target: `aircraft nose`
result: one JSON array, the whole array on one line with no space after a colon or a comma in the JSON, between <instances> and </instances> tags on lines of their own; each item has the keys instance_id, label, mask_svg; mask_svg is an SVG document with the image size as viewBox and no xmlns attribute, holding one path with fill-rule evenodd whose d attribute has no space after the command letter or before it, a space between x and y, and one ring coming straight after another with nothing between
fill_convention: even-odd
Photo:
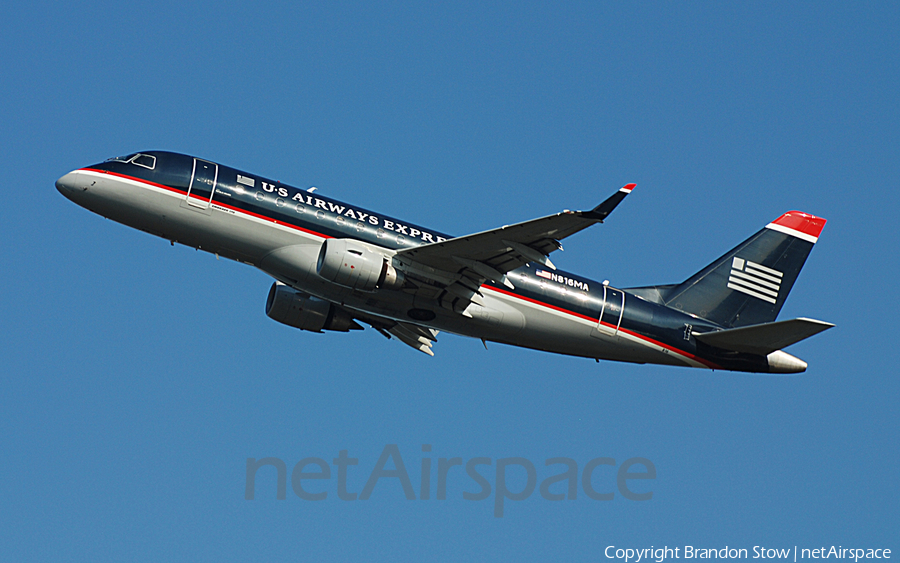
<instances>
[{"instance_id":1,"label":"aircraft nose","mask_svg":"<svg viewBox=\"0 0 900 563\"><path fill-rule=\"evenodd\" d=\"M58 179L55 184L58 191L63 195L69 199L72 199L73 194L77 191L76 181L77 175L75 171L68 173Z\"/></svg>"}]
</instances>

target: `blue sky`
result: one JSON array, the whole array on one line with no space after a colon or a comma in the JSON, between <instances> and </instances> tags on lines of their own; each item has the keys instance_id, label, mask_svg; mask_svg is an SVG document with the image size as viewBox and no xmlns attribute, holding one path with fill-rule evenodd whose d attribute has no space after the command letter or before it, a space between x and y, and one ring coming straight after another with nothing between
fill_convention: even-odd
<instances>
[{"instance_id":1,"label":"blue sky","mask_svg":"<svg viewBox=\"0 0 900 563\"><path fill-rule=\"evenodd\" d=\"M898 549L898 504L897 255L900 11L894 3L534 3L326 3L96 3L89 5L38 2L2 8L0 103L5 202L0 212L4 264L0 271L3 375L0 379L0 552L6 560L94 561L352 559L404 561L494 559L598 561L606 546L814 547L835 545ZM53 181L70 170L142 148L191 153L457 235L557 212L591 207L628 181L638 187L605 224L574 235L553 258L557 266L623 287L681 281L785 211L798 208L830 220L780 316L821 318L838 327L789 349L811 365L800 377L773 377L580 360L442 335L432 359L373 332L316 335L276 324L262 312L270 280L259 271L139 233L80 209L55 192ZM463 500L478 487L462 473L451 474L446 501L423 500L406 500L397 479L383 479L368 500L339 501L335 475L308 488L330 493L325 501L275 500L274 470L258 473L255 500L244 500L246 458L277 457L291 468L303 458L356 457L347 488L359 493L387 444L397 444L417 493L421 459L489 457L488 481L500 458L524 457L536 464L539 480L558 472L543 461L566 456L582 467L595 457L651 459L658 477L633 486L654 495L648 502L589 500L547 501L536 492L495 518L493 500ZM615 491L615 468L596 472L596 487ZM510 470L510 490L524 486L524 473Z\"/></svg>"}]
</instances>

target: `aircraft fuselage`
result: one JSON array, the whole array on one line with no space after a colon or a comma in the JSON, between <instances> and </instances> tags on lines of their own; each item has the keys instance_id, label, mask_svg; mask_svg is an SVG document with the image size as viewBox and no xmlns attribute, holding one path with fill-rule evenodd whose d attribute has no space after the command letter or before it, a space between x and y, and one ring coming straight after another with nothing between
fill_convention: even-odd
<instances>
[{"instance_id":1,"label":"aircraft fuselage","mask_svg":"<svg viewBox=\"0 0 900 563\"><path fill-rule=\"evenodd\" d=\"M532 262L506 274L513 288L490 280L482 284L483 305L469 306L465 314L442 307L414 292L384 289L362 291L338 285L321 277L315 270L321 247L326 239L351 239L394 251L452 239L450 235L253 174L182 154L155 151L144 153L144 163L112 160L73 171L56 182L59 190L72 201L105 217L165 239L255 266L284 284L354 312L423 326L485 340L587 358L759 372L802 371L807 365L800 360L777 367L764 355L726 352L702 344L692 334L723 329L715 323L594 280Z\"/></svg>"}]
</instances>

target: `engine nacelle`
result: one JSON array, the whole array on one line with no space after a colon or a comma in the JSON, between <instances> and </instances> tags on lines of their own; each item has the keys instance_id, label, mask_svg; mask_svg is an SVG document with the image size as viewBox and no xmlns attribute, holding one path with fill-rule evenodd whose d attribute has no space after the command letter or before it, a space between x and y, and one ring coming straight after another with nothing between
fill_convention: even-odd
<instances>
[{"instance_id":1,"label":"engine nacelle","mask_svg":"<svg viewBox=\"0 0 900 563\"><path fill-rule=\"evenodd\" d=\"M370 249L367 245L351 239L328 239L322 244L317 263L317 273L325 279L339 285L362 291L371 292L381 289L399 289L404 285L404 275L390 264L390 258L379 252Z\"/></svg>"},{"instance_id":2,"label":"engine nacelle","mask_svg":"<svg viewBox=\"0 0 900 563\"><path fill-rule=\"evenodd\" d=\"M347 312L329 302L296 291L290 287L279 282L275 282L269 291L266 307L266 315L276 321L303 330L318 332L325 330L347 332L351 330L359 330L363 329Z\"/></svg>"}]
</instances>

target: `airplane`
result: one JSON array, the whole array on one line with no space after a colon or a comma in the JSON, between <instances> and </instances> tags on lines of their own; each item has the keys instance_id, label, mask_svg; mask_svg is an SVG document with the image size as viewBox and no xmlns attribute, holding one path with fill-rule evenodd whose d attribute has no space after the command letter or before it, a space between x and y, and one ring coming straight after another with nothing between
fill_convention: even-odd
<instances>
[{"instance_id":1,"label":"airplane","mask_svg":"<svg viewBox=\"0 0 900 563\"><path fill-rule=\"evenodd\" d=\"M439 331L521 347L592 359L760 373L801 373L809 364L782 349L832 327L831 323L805 318L775 321L826 221L821 217L790 210L680 284L620 288L557 269L549 257L566 237L605 220L636 186L628 184L588 211L566 211L458 238L330 198L310 188L306 190L200 158L172 152L147 151L114 158L67 173L55 183L59 192L75 203L102 216L171 241L254 266L274 278L264 312L279 323L310 332L362 330L365 323L383 335L432 356Z\"/></svg>"}]
</instances>

